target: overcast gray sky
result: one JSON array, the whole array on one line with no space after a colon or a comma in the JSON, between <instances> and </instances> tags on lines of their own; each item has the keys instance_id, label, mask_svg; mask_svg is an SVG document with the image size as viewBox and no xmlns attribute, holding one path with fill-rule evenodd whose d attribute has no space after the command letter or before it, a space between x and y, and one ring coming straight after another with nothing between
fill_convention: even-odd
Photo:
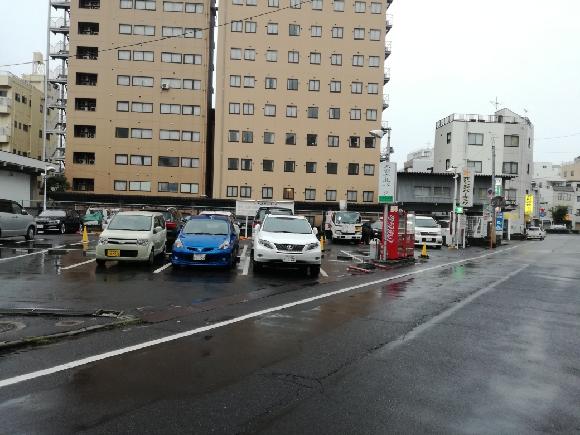
<instances>
[{"instance_id":1,"label":"overcast gray sky","mask_svg":"<svg viewBox=\"0 0 580 435\"><path fill-rule=\"evenodd\" d=\"M468 113L491 114L495 107L489 102L497 97L501 104L523 115L525 108L535 127L536 143L534 160L559 162L571 160L580 154L580 52L577 45L580 40L580 0L570 0L395 0L389 12L394 15L394 27L388 37L393 43L393 53L387 62L391 70L391 80L385 92L390 94L391 104L384 117L392 127L392 143L396 150L395 159L403 163L407 152L433 143L435 122L452 113ZM0 0L0 28L0 64L30 61L33 51L45 51L47 0ZM20 67L0 68L18 74L29 72L31 65Z\"/></svg>"}]
</instances>

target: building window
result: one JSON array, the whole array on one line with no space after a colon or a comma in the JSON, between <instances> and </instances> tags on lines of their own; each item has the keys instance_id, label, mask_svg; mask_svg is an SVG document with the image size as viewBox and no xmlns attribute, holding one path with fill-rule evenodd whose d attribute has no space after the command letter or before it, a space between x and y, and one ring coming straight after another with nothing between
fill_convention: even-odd
<instances>
[{"instance_id":1,"label":"building window","mask_svg":"<svg viewBox=\"0 0 580 435\"><path fill-rule=\"evenodd\" d=\"M264 159L262 162L262 168L264 172L273 172L274 168L274 160Z\"/></svg>"},{"instance_id":2,"label":"building window","mask_svg":"<svg viewBox=\"0 0 580 435\"><path fill-rule=\"evenodd\" d=\"M278 51L276 50L267 50L266 53L266 61L271 62L277 62L278 58Z\"/></svg>"},{"instance_id":3,"label":"building window","mask_svg":"<svg viewBox=\"0 0 580 435\"><path fill-rule=\"evenodd\" d=\"M265 80L265 89L276 89L277 87L277 79L275 78L266 77Z\"/></svg>"},{"instance_id":4,"label":"building window","mask_svg":"<svg viewBox=\"0 0 580 435\"><path fill-rule=\"evenodd\" d=\"M184 10L184 6L182 2L164 1L163 4L163 11L166 12L183 12Z\"/></svg>"},{"instance_id":5,"label":"building window","mask_svg":"<svg viewBox=\"0 0 580 435\"><path fill-rule=\"evenodd\" d=\"M305 190L305 200L309 200L314 201L316 198L316 189L308 188L306 189Z\"/></svg>"},{"instance_id":6,"label":"building window","mask_svg":"<svg viewBox=\"0 0 580 435\"><path fill-rule=\"evenodd\" d=\"M251 131L242 131L242 142L245 143L253 143L253 132Z\"/></svg>"},{"instance_id":7,"label":"building window","mask_svg":"<svg viewBox=\"0 0 580 435\"><path fill-rule=\"evenodd\" d=\"M482 161L475 161L467 160L467 167L469 168L473 168L474 172L477 173L482 173Z\"/></svg>"},{"instance_id":8,"label":"building window","mask_svg":"<svg viewBox=\"0 0 580 435\"><path fill-rule=\"evenodd\" d=\"M118 75L117 78L117 85L124 86L130 86L130 76L126 75Z\"/></svg>"},{"instance_id":9,"label":"building window","mask_svg":"<svg viewBox=\"0 0 580 435\"><path fill-rule=\"evenodd\" d=\"M241 186L240 189L240 197L245 198L251 198L252 194L252 188L249 186Z\"/></svg>"},{"instance_id":10,"label":"building window","mask_svg":"<svg viewBox=\"0 0 580 435\"><path fill-rule=\"evenodd\" d=\"M133 86L152 87L154 86L154 81L153 77L135 76L133 76L132 80L132 84Z\"/></svg>"},{"instance_id":11,"label":"building window","mask_svg":"<svg viewBox=\"0 0 580 435\"><path fill-rule=\"evenodd\" d=\"M326 190L326 201L336 201L337 197L337 191L335 190Z\"/></svg>"},{"instance_id":12,"label":"building window","mask_svg":"<svg viewBox=\"0 0 580 435\"><path fill-rule=\"evenodd\" d=\"M329 119L340 119L340 108L332 107L330 108L329 109Z\"/></svg>"},{"instance_id":13,"label":"building window","mask_svg":"<svg viewBox=\"0 0 580 435\"><path fill-rule=\"evenodd\" d=\"M242 54L242 50L239 48L231 48L230 51L230 59L233 60L241 60Z\"/></svg>"},{"instance_id":14,"label":"building window","mask_svg":"<svg viewBox=\"0 0 580 435\"><path fill-rule=\"evenodd\" d=\"M374 200L374 192L372 191L363 191L363 202L373 202Z\"/></svg>"},{"instance_id":15,"label":"building window","mask_svg":"<svg viewBox=\"0 0 580 435\"><path fill-rule=\"evenodd\" d=\"M289 51L288 54L288 63L299 63L299 52L297 51Z\"/></svg>"},{"instance_id":16,"label":"building window","mask_svg":"<svg viewBox=\"0 0 580 435\"><path fill-rule=\"evenodd\" d=\"M382 11L382 4L377 2L371 2L371 13L374 14L380 14Z\"/></svg>"},{"instance_id":17,"label":"building window","mask_svg":"<svg viewBox=\"0 0 580 435\"><path fill-rule=\"evenodd\" d=\"M272 199L273 197L273 187L262 187L262 199Z\"/></svg>"},{"instance_id":18,"label":"building window","mask_svg":"<svg viewBox=\"0 0 580 435\"><path fill-rule=\"evenodd\" d=\"M516 162L503 162L503 168L502 172L505 174L510 174L517 175L518 173L518 163Z\"/></svg>"},{"instance_id":19,"label":"building window","mask_svg":"<svg viewBox=\"0 0 580 435\"><path fill-rule=\"evenodd\" d=\"M336 38L340 39L343 38L344 27L333 27L331 32L332 38Z\"/></svg>"},{"instance_id":20,"label":"building window","mask_svg":"<svg viewBox=\"0 0 580 435\"><path fill-rule=\"evenodd\" d=\"M290 90L298 90L298 79L287 79L287 89Z\"/></svg>"},{"instance_id":21,"label":"building window","mask_svg":"<svg viewBox=\"0 0 580 435\"><path fill-rule=\"evenodd\" d=\"M375 148L375 138L373 137L365 137L365 148Z\"/></svg>"},{"instance_id":22,"label":"building window","mask_svg":"<svg viewBox=\"0 0 580 435\"><path fill-rule=\"evenodd\" d=\"M115 157L115 164L118 165L128 165L128 155L126 154L116 154Z\"/></svg>"},{"instance_id":23,"label":"building window","mask_svg":"<svg viewBox=\"0 0 580 435\"><path fill-rule=\"evenodd\" d=\"M362 94L363 87L363 83L361 82L352 82L351 85L351 93L354 94Z\"/></svg>"},{"instance_id":24,"label":"building window","mask_svg":"<svg viewBox=\"0 0 580 435\"><path fill-rule=\"evenodd\" d=\"M182 157L181 160L181 167L190 168L199 168L200 164L200 159L196 158Z\"/></svg>"},{"instance_id":25,"label":"building window","mask_svg":"<svg viewBox=\"0 0 580 435\"><path fill-rule=\"evenodd\" d=\"M359 164L357 163L349 163L348 166L348 175L358 175L359 173Z\"/></svg>"},{"instance_id":26,"label":"building window","mask_svg":"<svg viewBox=\"0 0 580 435\"><path fill-rule=\"evenodd\" d=\"M295 161L284 161L284 172L295 172Z\"/></svg>"},{"instance_id":27,"label":"building window","mask_svg":"<svg viewBox=\"0 0 580 435\"><path fill-rule=\"evenodd\" d=\"M142 61L153 62L154 60L154 52L152 51L133 51L133 60L136 61Z\"/></svg>"},{"instance_id":28,"label":"building window","mask_svg":"<svg viewBox=\"0 0 580 435\"><path fill-rule=\"evenodd\" d=\"M240 134L239 130L229 130L228 135L228 141L231 142L239 142L240 138Z\"/></svg>"},{"instance_id":29,"label":"building window","mask_svg":"<svg viewBox=\"0 0 580 435\"><path fill-rule=\"evenodd\" d=\"M297 106L287 106L286 109L286 115L287 117L296 118L297 116Z\"/></svg>"},{"instance_id":30,"label":"building window","mask_svg":"<svg viewBox=\"0 0 580 435\"><path fill-rule=\"evenodd\" d=\"M126 191L127 189L127 182L125 181L115 180L114 183L114 190L117 191Z\"/></svg>"},{"instance_id":31,"label":"building window","mask_svg":"<svg viewBox=\"0 0 580 435\"><path fill-rule=\"evenodd\" d=\"M255 59L256 52L255 49L244 49L244 60L254 61Z\"/></svg>"},{"instance_id":32,"label":"building window","mask_svg":"<svg viewBox=\"0 0 580 435\"><path fill-rule=\"evenodd\" d=\"M362 55L353 55L352 60L352 65L361 67L364 66L364 56Z\"/></svg>"},{"instance_id":33,"label":"building window","mask_svg":"<svg viewBox=\"0 0 580 435\"><path fill-rule=\"evenodd\" d=\"M264 132L264 143L267 144L274 144L275 140L275 133L271 132Z\"/></svg>"},{"instance_id":34,"label":"building window","mask_svg":"<svg viewBox=\"0 0 580 435\"><path fill-rule=\"evenodd\" d=\"M241 85L241 76L239 75L230 75L230 86L233 87L240 87Z\"/></svg>"},{"instance_id":35,"label":"building window","mask_svg":"<svg viewBox=\"0 0 580 435\"><path fill-rule=\"evenodd\" d=\"M276 106L271 104L266 104L264 107L264 116L275 117L276 115Z\"/></svg>"},{"instance_id":36,"label":"building window","mask_svg":"<svg viewBox=\"0 0 580 435\"><path fill-rule=\"evenodd\" d=\"M377 29L370 29L369 34L369 39L373 41L379 41L381 38L381 30Z\"/></svg>"},{"instance_id":37,"label":"building window","mask_svg":"<svg viewBox=\"0 0 580 435\"><path fill-rule=\"evenodd\" d=\"M317 146L317 134L307 134L307 146Z\"/></svg>"},{"instance_id":38,"label":"building window","mask_svg":"<svg viewBox=\"0 0 580 435\"><path fill-rule=\"evenodd\" d=\"M288 200L294 200L294 189L292 188L283 188L283 199Z\"/></svg>"},{"instance_id":39,"label":"building window","mask_svg":"<svg viewBox=\"0 0 580 435\"><path fill-rule=\"evenodd\" d=\"M134 128L135 129L131 129L131 138L138 139L152 139L153 134L152 133L152 129L148 129Z\"/></svg>"},{"instance_id":40,"label":"building window","mask_svg":"<svg viewBox=\"0 0 580 435\"><path fill-rule=\"evenodd\" d=\"M504 146L507 147L519 147L519 136L517 135L505 135L504 138Z\"/></svg>"},{"instance_id":41,"label":"building window","mask_svg":"<svg viewBox=\"0 0 580 435\"><path fill-rule=\"evenodd\" d=\"M340 93L341 91L341 81L331 81L330 84L330 92L333 93Z\"/></svg>"},{"instance_id":42,"label":"building window","mask_svg":"<svg viewBox=\"0 0 580 435\"><path fill-rule=\"evenodd\" d=\"M298 9L301 8L301 4L303 0L290 0L290 8L294 8Z\"/></svg>"},{"instance_id":43,"label":"building window","mask_svg":"<svg viewBox=\"0 0 580 435\"><path fill-rule=\"evenodd\" d=\"M309 85L308 87L309 91L319 91L320 89L320 80L309 80Z\"/></svg>"},{"instance_id":44,"label":"building window","mask_svg":"<svg viewBox=\"0 0 580 435\"><path fill-rule=\"evenodd\" d=\"M238 186L227 186L226 191L226 197L237 197L238 195Z\"/></svg>"},{"instance_id":45,"label":"building window","mask_svg":"<svg viewBox=\"0 0 580 435\"><path fill-rule=\"evenodd\" d=\"M248 33L256 33L257 25L258 24L254 21L246 21L245 24L245 32Z\"/></svg>"},{"instance_id":46,"label":"building window","mask_svg":"<svg viewBox=\"0 0 580 435\"><path fill-rule=\"evenodd\" d=\"M199 193L199 184L197 183L181 183L180 186L180 192L183 193L195 194Z\"/></svg>"},{"instance_id":47,"label":"building window","mask_svg":"<svg viewBox=\"0 0 580 435\"><path fill-rule=\"evenodd\" d=\"M369 83L367 89L368 94L378 94L379 85L376 83Z\"/></svg>"},{"instance_id":48,"label":"building window","mask_svg":"<svg viewBox=\"0 0 580 435\"><path fill-rule=\"evenodd\" d=\"M327 174L337 174L338 164L339 163L333 162L327 162L326 166L327 170Z\"/></svg>"},{"instance_id":49,"label":"building window","mask_svg":"<svg viewBox=\"0 0 580 435\"><path fill-rule=\"evenodd\" d=\"M347 190L347 201L350 202L356 202L357 200L357 191Z\"/></svg>"},{"instance_id":50,"label":"building window","mask_svg":"<svg viewBox=\"0 0 580 435\"><path fill-rule=\"evenodd\" d=\"M115 137L118 138L128 138L129 136L129 128L116 127L115 130Z\"/></svg>"},{"instance_id":51,"label":"building window","mask_svg":"<svg viewBox=\"0 0 580 435\"><path fill-rule=\"evenodd\" d=\"M335 65L339 66L342 65L342 54L332 54L331 57L331 65Z\"/></svg>"},{"instance_id":52,"label":"building window","mask_svg":"<svg viewBox=\"0 0 580 435\"><path fill-rule=\"evenodd\" d=\"M315 162L306 162L306 173L316 173L317 163Z\"/></svg>"},{"instance_id":53,"label":"building window","mask_svg":"<svg viewBox=\"0 0 580 435\"><path fill-rule=\"evenodd\" d=\"M151 182L137 181L130 181L129 184L129 190L132 191L139 191L150 192L151 190Z\"/></svg>"},{"instance_id":54,"label":"building window","mask_svg":"<svg viewBox=\"0 0 580 435\"><path fill-rule=\"evenodd\" d=\"M168 63L177 63L181 64L182 62L182 54L179 53L163 52L161 54L161 62Z\"/></svg>"},{"instance_id":55,"label":"building window","mask_svg":"<svg viewBox=\"0 0 580 435\"><path fill-rule=\"evenodd\" d=\"M362 13L366 12L366 3L363 1L355 1L355 5L354 3L355 9L355 13Z\"/></svg>"},{"instance_id":56,"label":"building window","mask_svg":"<svg viewBox=\"0 0 580 435\"><path fill-rule=\"evenodd\" d=\"M229 114L240 114L240 104L238 103L229 103Z\"/></svg>"},{"instance_id":57,"label":"building window","mask_svg":"<svg viewBox=\"0 0 580 435\"><path fill-rule=\"evenodd\" d=\"M132 112L145 113L153 113L153 105L154 104L150 103L132 102L131 106L131 110Z\"/></svg>"},{"instance_id":58,"label":"building window","mask_svg":"<svg viewBox=\"0 0 580 435\"><path fill-rule=\"evenodd\" d=\"M360 146L360 137L358 136L350 136L349 141L349 147L352 148L359 148Z\"/></svg>"},{"instance_id":59,"label":"building window","mask_svg":"<svg viewBox=\"0 0 580 435\"><path fill-rule=\"evenodd\" d=\"M73 178L72 189L75 191L94 191L94 179L80 178Z\"/></svg>"},{"instance_id":60,"label":"building window","mask_svg":"<svg viewBox=\"0 0 580 435\"><path fill-rule=\"evenodd\" d=\"M339 147L339 136L331 135L329 135L327 139L328 147Z\"/></svg>"},{"instance_id":61,"label":"building window","mask_svg":"<svg viewBox=\"0 0 580 435\"><path fill-rule=\"evenodd\" d=\"M364 40L365 36L365 32L366 33L364 28L354 28L353 34L355 40Z\"/></svg>"},{"instance_id":62,"label":"building window","mask_svg":"<svg viewBox=\"0 0 580 435\"><path fill-rule=\"evenodd\" d=\"M195 13L202 14L204 11L204 4L202 3L185 3L185 12L188 13Z\"/></svg>"},{"instance_id":63,"label":"building window","mask_svg":"<svg viewBox=\"0 0 580 435\"><path fill-rule=\"evenodd\" d=\"M244 171L252 171L252 159L241 159L241 170Z\"/></svg>"},{"instance_id":64,"label":"building window","mask_svg":"<svg viewBox=\"0 0 580 435\"><path fill-rule=\"evenodd\" d=\"M176 193L178 192L178 183L162 182L158 182L158 192L163 193L165 192Z\"/></svg>"},{"instance_id":65,"label":"building window","mask_svg":"<svg viewBox=\"0 0 580 435\"><path fill-rule=\"evenodd\" d=\"M116 111L121 112L129 112L129 102L127 101L117 101L116 110Z\"/></svg>"},{"instance_id":66,"label":"building window","mask_svg":"<svg viewBox=\"0 0 580 435\"><path fill-rule=\"evenodd\" d=\"M323 4L323 0L312 0L311 4L312 6L312 10L322 10Z\"/></svg>"},{"instance_id":67,"label":"building window","mask_svg":"<svg viewBox=\"0 0 580 435\"><path fill-rule=\"evenodd\" d=\"M244 103L243 106L243 114L246 115L254 115L254 104L252 103Z\"/></svg>"},{"instance_id":68,"label":"building window","mask_svg":"<svg viewBox=\"0 0 580 435\"><path fill-rule=\"evenodd\" d=\"M452 143L451 142L452 133L450 132L449 131L446 135L446 143L448 144Z\"/></svg>"},{"instance_id":69,"label":"building window","mask_svg":"<svg viewBox=\"0 0 580 435\"><path fill-rule=\"evenodd\" d=\"M468 145L472 145L481 146L483 145L484 135L480 133L468 133Z\"/></svg>"},{"instance_id":70,"label":"building window","mask_svg":"<svg viewBox=\"0 0 580 435\"><path fill-rule=\"evenodd\" d=\"M138 155L131 155L130 158L130 163L131 165L140 166L152 166L152 157L150 156Z\"/></svg>"},{"instance_id":71,"label":"building window","mask_svg":"<svg viewBox=\"0 0 580 435\"><path fill-rule=\"evenodd\" d=\"M247 88L254 88L255 86L255 77L253 76L244 76L244 87Z\"/></svg>"},{"instance_id":72,"label":"building window","mask_svg":"<svg viewBox=\"0 0 580 435\"><path fill-rule=\"evenodd\" d=\"M163 167L179 167L180 160L179 157L158 156L158 166Z\"/></svg>"},{"instance_id":73,"label":"building window","mask_svg":"<svg viewBox=\"0 0 580 435\"><path fill-rule=\"evenodd\" d=\"M334 11L341 12L345 11L344 10L344 0L334 0L334 6L333 4L334 10Z\"/></svg>"},{"instance_id":74,"label":"building window","mask_svg":"<svg viewBox=\"0 0 580 435\"><path fill-rule=\"evenodd\" d=\"M449 169L450 169L451 165L450 159L446 159L445 164L446 162L446 170Z\"/></svg>"},{"instance_id":75,"label":"building window","mask_svg":"<svg viewBox=\"0 0 580 435\"><path fill-rule=\"evenodd\" d=\"M228 170L238 170L239 168L239 159L237 158L228 158Z\"/></svg>"},{"instance_id":76,"label":"building window","mask_svg":"<svg viewBox=\"0 0 580 435\"><path fill-rule=\"evenodd\" d=\"M267 34L272 35L277 35L278 33L278 23L268 23L267 28Z\"/></svg>"},{"instance_id":77,"label":"building window","mask_svg":"<svg viewBox=\"0 0 580 435\"><path fill-rule=\"evenodd\" d=\"M374 176L375 170L375 165L373 164L364 164L364 175L369 176Z\"/></svg>"},{"instance_id":78,"label":"building window","mask_svg":"<svg viewBox=\"0 0 580 435\"><path fill-rule=\"evenodd\" d=\"M308 107L307 113L307 117L313 119L317 119L318 117L318 107L312 106L314 107Z\"/></svg>"},{"instance_id":79,"label":"building window","mask_svg":"<svg viewBox=\"0 0 580 435\"><path fill-rule=\"evenodd\" d=\"M438 197L449 198L451 195L451 191L450 187L440 186L436 186L434 187L433 188L433 196ZM481 199L485 199L487 196L487 188L483 188L478 190L478 195Z\"/></svg>"},{"instance_id":80,"label":"building window","mask_svg":"<svg viewBox=\"0 0 580 435\"><path fill-rule=\"evenodd\" d=\"M296 134L294 133L286 133L286 137L285 144L288 145L296 145Z\"/></svg>"},{"instance_id":81,"label":"building window","mask_svg":"<svg viewBox=\"0 0 580 435\"><path fill-rule=\"evenodd\" d=\"M431 187L425 186L415 186L414 189L414 197L419 198L431 197Z\"/></svg>"},{"instance_id":82,"label":"building window","mask_svg":"<svg viewBox=\"0 0 580 435\"><path fill-rule=\"evenodd\" d=\"M321 53L317 52L311 52L310 55L310 64L321 64Z\"/></svg>"},{"instance_id":83,"label":"building window","mask_svg":"<svg viewBox=\"0 0 580 435\"><path fill-rule=\"evenodd\" d=\"M135 9L140 10L156 10L156 1L154 0L135 0Z\"/></svg>"},{"instance_id":84,"label":"building window","mask_svg":"<svg viewBox=\"0 0 580 435\"><path fill-rule=\"evenodd\" d=\"M354 108L350 110L350 119L353 120L360 120L361 118L361 109L354 109Z\"/></svg>"},{"instance_id":85,"label":"building window","mask_svg":"<svg viewBox=\"0 0 580 435\"><path fill-rule=\"evenodd\" d=\"M367 109L366 112L366 120L369 121L376 121L377 119L377 113L378 113L376 109Z\"/></svg>"},{"instance_id":86,"label":"building window","mask_svg":"<svg viewBox=\"0 0 580 435\"><path fill-rule=\"evenodd\" d=\"M296 24L289 24L289 36L299 36L300 34L300 25Z\"/></svg>"},{"instance_id":87,"label":"building window","mask_svg":"<svg viewBox=\"0 0 580 435\"><path fill-rule=\"evenodd\" d=\"M378 56L369 56L369 67L379 67L380 65L380 57Z\"/></svg>"},{"instance_id":88,"label":"building window","mask_svg":"<svg viewBox=\"0 0 580 435\"><path fill-rule=\"evenodd\" d=\"M322 26L312 26L310 30L311 37L321 37L322 35Z\"/></svg>"}]
</instances>

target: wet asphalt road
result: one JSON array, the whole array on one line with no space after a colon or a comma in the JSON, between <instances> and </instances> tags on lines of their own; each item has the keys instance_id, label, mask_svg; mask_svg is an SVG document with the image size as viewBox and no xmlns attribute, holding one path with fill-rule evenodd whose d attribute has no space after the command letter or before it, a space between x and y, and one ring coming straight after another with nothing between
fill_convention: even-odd
<instances>
[{"instance_id":1,"label":"wet asphalt road","mask_svg":"<svg viewBox=\"0 0 580 435\"><path fill-rule=\"evenodd\" d=\"M0 288L3 304L14 307L30 304L92 308L101 305L148 315L148 323L0 355L0 384L8 379L14 384L0 387L0 433L8 433L314 433L580 433L580 239L575 236L552 235L542 242L515 242L492 253L474 247L464 252L432 251L429 263L356 277L346 272L346 264L336 260L337 247L332 247L323 264L328 276L313 280L291 272L254 276L252 271L185 273L113 266L98 274L92 262L62 272L61 268L91 260L81 250L33 255L0 263ZM97 357L76 367L33 378L27 375L92 356ZM150 342L202 327L208 330L165 342ZM120 349L119 355L97 361L99 354ZM8 246L0 257L25 254ZM150 346L129 352L127 346L147 342ZM221 327L215 322L233 322ZM353 247L339 246L352 253Z\"/></svg>"}]
</instances>

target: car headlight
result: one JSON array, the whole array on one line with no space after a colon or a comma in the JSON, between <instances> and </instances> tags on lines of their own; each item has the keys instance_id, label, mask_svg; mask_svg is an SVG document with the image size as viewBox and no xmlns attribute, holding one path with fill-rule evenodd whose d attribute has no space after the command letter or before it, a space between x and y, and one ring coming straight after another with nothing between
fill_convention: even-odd
<instances>
[{"instance_id":1,"label":"car headlight","mask_svg":"<svg viewBox=\"0 0 580 435\"><path fill-rule=\"evenodd\" d=\"M229 240L225 240L219 247L218 249L223 250L228 249L230 247L230 243Z\"/></svg>"},{"instance_id":2,"label":"car headlight","mask_svg":"<svg viewBox=\"0 0 580 435\"><path fill-rule=\"evenodd\" d=\"M307 245L306 246L306 251L317 249L319 247L319 243L317 242L313 242L315 243L311 243Z\"/></svg>"},{"instance_id":3,"label":"car headlight","mask_svg":"<svg viewBox=\"0 0 580 435\"><path fill-rule=\"evenodd\" d=\"M108 243L108 238L104 237L100 237L98 241L99 246L100 245L104 245Z\"/></svg>"},{"instance_id":4,"label":"car headlight","mask_svg":"<svg viewBox=\"0 0 580 435\"><path fill-rule=\"evenodd\" d=\"M149 239L137 239L136 242L137 245L140 246L145 246L149 245L150 241Z\"/></svg>"},{"instance_id":5,"label":"car headlight","mask_svg":"<svg viewBox=\"0 0 580 435\"><path fill-rule=\"evenodd\" d=\"M258 242L261 245L267 248L272 249L276 249L276 248L273 243L272 243L268 241L263 239L259 239Z\"/></svg>"},{"instance_id":6,"label":"car headlight","mask_svg":"<svg viewBox=\"0 0 580 435\"><path fill-rule=\"evenodd\" d=\"M174 243L174 247L177 248L183 248L183 244L181 240L180 239L176 239L176 241Z\"/></svg>"}]
</instances>

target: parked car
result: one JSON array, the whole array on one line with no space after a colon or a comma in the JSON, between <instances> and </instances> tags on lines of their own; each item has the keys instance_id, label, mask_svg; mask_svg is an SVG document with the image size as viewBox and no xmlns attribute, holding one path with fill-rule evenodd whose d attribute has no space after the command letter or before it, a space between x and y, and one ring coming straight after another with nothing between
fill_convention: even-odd
<instances>
[{"instance_id":1,"label":"parked car","mask_svg":"<svg viewBox=\"0 0 580 435\"><path fill-rule=\"evenodd\" d=\"M106 223L110 213L107 209L101 208L89 207L86 211L82 219L83 223L86 227L92 227L98 230L104 229Z\"/></svg>"},{"instance_id":2,"label":"parked car","mask_svg":"<svg viewBox=\"0 0 580 435\"><path fill-rule=\"evenodd\" d=\"M174 266L218 266L234 268L236 266L239 250L239 235L232 221L229 217L221 215L201 215L191 217L184 226L174 244L172 250L171 261Z\"/></svg>"},{"instance_id":3,"label":"parked car","mask_svg":"<svg viewBox=\"0 0 580 435\"><path fill-rule=\"evenodd\" d=\"M535 239L544 240L546 235L546 233L541 227L531 226L527 228L526 237L528 239Z\"/></svg>"},{"instance_id":4,"label":"parked car","mask_svg":"<svg viewBox=\"0 0 580 435\"><path fill-rule=\"evenodd\" d=\"M234 226L234 227L239 237L241 231L240 224L236 221L235 216L232 212L228 211L224 211L220 210L216 211L210 210L205 210L207 211L203 211L198 215L205 216L222 216L227 218L231 221Z\"/></svg>"},{"instance_id":5,"label":"parked car","mask_svg":"<svg viewBox=\"0 0 580 435\"><path fill-rule=\"evenodd\" d=\"M166 235L165 222L162 213L141 211L120 212L114 216L107 228L101 233L96 250L96 260L98 265L104 265L107 260L128 261L141 261L153 264L156 256L164 254L166 250Z\"/></svg>"},{"instance_id":6,"label":"parked car","mask_svg":"<svg viewBox=\"0 0 580 435\"><path fill-rule=\"evenodd\" d=\"M567 226L562 224L553 224L548 230L548 232L553 233L563 233L567 234L570 232Z\"/></svg>"},{"instance_id":7,"label":"parked car","mask_svg":"<svg viewBox=\"0 0 580 435\"><path fill-rule=\"evenodd\" d=\"M287 208L274 206L263 206L258 208L258 209L252 223L252 235L255 227L259 225L263 222L265 216L269 214L278 215L286 215L290 216L294 215L292 210Z\"/></svg>"},{"instance_id":8,"label":"parked car","mask_svg":"<svg viewBox=\"0 0 580 435\"><path fill-rule=\"evenodd\" d=\"M415 245L423 246L423 244L440 249L442 245L442 237L441 228L433 218L429 216L415 216Z\"/></svg>"},{"instance_id":9,"label":"parked car","mask_svg":"<svg viewBox=\"0 0 580 435\"><path fill-rule=\"evenodd\" d=\"M53 210L46 210L41 212L35 220L37 233L52 231L60 232L61 234L78 232L82 225L82 220L78 212L75 210L51 209Z\"/></svg>"},{"instance_id":10,"label":"parked car","mask_svg":"<svg viewBox=\"0 0 580 435\"><path fill-rule=\"evenodd\" d=\"M318 276L321 264L321 248L317 236L317 230L312 228L306 218L302 216L267 214L264 218L262 224L255 227L252 259L254 271L258 272L266 265L280 266L287 265L302 267L313 276Z\"/></svg>"},{"instance_id":11,"label":"parked car","mask_svg":"<svg viewBox=\"0 0 580 435\"><path fill-rule=\"evenodd\" d=\"M0 237L19 236L24 236L28 240L34 239L36 230L35 225L34 218L16 202L8 200L0 200Z\"/></svg>"},{"instance_id":12,"label":"parked car","mask_svg":"<svg viewBox=\"0 0 580 435\"><path fill-rule=\"evenodd\" d=\"M167 247L171 248L176 240L183 225L183 217L180 211L173 207L162 208L152 208L148 207L143 209L144 211L157 212L162 214L164 218L166 226L167 234Z\"/></svg>"}]
</instances>

